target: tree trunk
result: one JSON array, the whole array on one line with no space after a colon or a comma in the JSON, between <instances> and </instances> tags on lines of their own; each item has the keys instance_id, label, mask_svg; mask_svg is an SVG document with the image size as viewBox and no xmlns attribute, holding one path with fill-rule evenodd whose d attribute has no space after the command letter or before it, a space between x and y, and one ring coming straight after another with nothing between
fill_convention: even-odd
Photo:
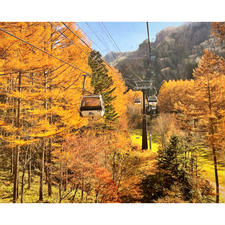
<instances>
[{"instance_id":1,"label":"tree trunk","mask_svg":"<svg viewBox=\"0 0 225 225\"><path fill-rule=\"evenodd\" d=\"M21 181L21 203L23 203L23 199L24 189L24 180L25 170L25 166L23 169Z\"/></svg>"},{"instance_id":2,"label":"tree trunk","mask_svg":"<svg viewBox=\"0 0 225 225\"><path fill-rule=\"evenodd\" d=\"M32 149L31 151L32 144L29 148L28 153L28 158L30 159L28 163L27 171L28 175L28 189L30 189L32 180L32 171L31 173L32 167ZM31 85L31 87L30 92L33 93L34 78L33 73L30 73ZM31 108L33 106L33 102L31 100L30 104ZM33 121L31 124L31 127L33 127Z\"/></svg>"},{"instance_id":3,"label":"tree trunk","mask_svg":"<svg viewBox=\"0 0 225 225\"><path fill-rule=\"evenodd\" d=\"M14 178L13 193L13 203L16 203L16 201L18 198L18 191L19 175L19 162L20 148L18 145L15 149L15 154L14 169Z\"/></svg>"},{"instance_id":4,"label":"tree trunk","mask_svg":"<svg viewBox=\"0 0 225 225\"><path fill-rule=\"evenodd\" d=\"M74 194L72 198L72 203L74 200L79 187L79 185L78 183L74 192Z\"/></svg>"},{"instance_id":5,"label":"tree trunk","mask_svg":"<svg viewBox=\"0 0 225 225\"><path fill-rule=\"evenodd\" d=\"M28 175L28 189L30 189L31 185L31 150L29 146L29 148L28 152L29 150L28 157L30 160L29 160L27 169Z\"/></svg>"},{"instance_id":6,"label":"tree trunk","mask_svg":"<svg viewBox=\"0 0 225 225\"><path fill-rule=\"evenodd\" d=\"M113 163L112 174L112 178L115 183L115 173L116 165L115 160L116 156L116 152L114 152L113 155Z\"/></svg>"},{"instance_id":7,"label":"tree trunk","mask_svg":"<svg viewBox=\"0 0 225 225\"><path fill-rule=\"evenodd\" d=\"M212 148L213 155L214 165L215 178L216 184L216 203L219 203L219 180L218 175L217 162L216 151L214 145Z\"/></svg>"},{"instance_id":8,"label":"tree trunk","mask_svg":"<svg viewBox=\"0 0 225 225\"><path fill-rule=\"evenodd\" d=\"M98 196L99 192L97 190L95 197L95 203L98 203Z\"/></svg>"},{"instance_id":9,"label":"tree trunk","mask_svg":"<svg viewBox=\"0 0 225 225\"><path fill-rule=\"evenodd\" d=\"M48 196L50 197L52 194L52 188L51 173L51 162L52 164L51 159L51 138L49 138L49 145L47 157L47 162L48 162L46 170L47 181L48 187Z\"/></svg>"},{"instance_id":10,"label":"tree trunk","mask_svg":"<svg viewBox=\"0 0 225 225\"><path fill-rule=\"evenodd\" d=\"M83 198L83 194L84 192L82 188L81 193L81 199L80 200L82 204Z\"/></svg>"},{"instance_id":11,"label":"tree trunk","mask_svg":"<svg viewBox=\"0 0 225 225\"><path fill-rule=\"evenodd\" d=\"M49 142L48 155L47 161L48 161L47 173L48 183L48 196L51 196L52 194L52 188L51 171L52 155L51 156L52 152L52 140L53 139L49 138ZM53 27L51 23L51 32L50 39L52 42L53 32ZM52 104L52 100L50 97L49 99L49 107L50 109ZM52 113L49 118L49 122L51 125L52 121ZM53 42L50 43L52 43L51 46L51 51L52 53L53 46ZM50 83L49 88L51 91L51 80L50 78ZM50 69L50 74L49 74L51 77L52 73ZM47 89L47 85L46 83L46 87Z\"/></svg>"},{"instance_id":12,"label":"tree trunk","mask_svg":"<svg viewBox=\"0 0 225 225\"><path fill-rule=\"evenodd\" d=\"M14 172L14 152L12 148L11 155L11 174L15 173Z\"/></svg>"},{"instance_id":13,"label":"tree trunk","mask_svg":"<svg viewBox=\"0 0 225 225\"><path fill-rule=\"evenodd\" d=\"M41 155L40 173L40 178L39 195L39 201L43 201L43 184L44 180L45 166L44 167L45 161L45 155L46 145L46 141L47 140L43 139L43 145ZM45 70L44 73L45 80L44 82L45 92L47 92L47 73ZM44 102L44 107L47 112L47 101ZM45 116L45 120L47 121L47 113Z\"/></svg>"},{"instance_id":14,"label":"tree trunk","mask_svg":"<svg viewBox=\"0 0 225 225\"><path fill-rule=\"evenodd\" d=\"M19 187L19 160L20 148L18 145L15 149L15 155L14 174L14 178L13 195L13 203L15 203L18 198L18 194L19 190L18 185ZM19 97L17 100L16 121L16 127L19 128L20 126L20 105L21 101ZM19 72L18 77L18 92L22 91L21 90L21 72Z\"/></svg>"},{"instance_id":15,"label":"tree trunk","mask_svg":"<svg viewBox=\"0 0 225 225\"><path fill-rule=\"evenodd\" d=\"M63 174L64 179L63 180L63 191L66 191L67 189L67 185L68 181L67 176L67 172L66 170Z\"/></svg>"},{"instance_id":16,"label":"tree trunk","mask_svg":"<svg viewBox=\"0 0 225 225\"><path fill-rule=\"evenodd\" d=\"M62 199L62 166L60 162L60 175L59 188L59 203L61 203Z\"/></svg>"},{"instance_id":17,"label":"tree trunk","mask_svg":"<svg viewBox=\"0 0 225 225\"><path fill-rule=\"evenodd\" d=\"M216 151L214 143L213 143L211 139L212 153L213 153L214 167L215 174L216 188L216 203L219 203L219 180L218 175L217 162ZM211 91L210 87L209 76L207 76L208 86L208 99L209 105L210 115L212 115L212 102ZM211 134L213 138L215 134L214 126L215 124L213 118L211 118L209 119L210 129L210 134Z\"/></svg>"},{"instance_id":18,"label":"tree trunk","mask_svg":"<svg viewBox=\"0 0 225 225\"><path fill-rule=\"evenodd\" d=\"M41 156L40 171L40 178L39 193L39 201L43 201L43 189L44 173L44 166L45 150L45 142L43 139L43 144L44 142L42 149Z\"/></svg>"},{"instance_id":19,"label":"tree trunk","mask_svg":"<svg viewBox=\"0 0 225 225\"><path fill-rule=\"evenodd\" d=\"M87 204L88 201L89 191L87 192L86 193L86 197L85 200Z\"/></svg>"}]
</instances>

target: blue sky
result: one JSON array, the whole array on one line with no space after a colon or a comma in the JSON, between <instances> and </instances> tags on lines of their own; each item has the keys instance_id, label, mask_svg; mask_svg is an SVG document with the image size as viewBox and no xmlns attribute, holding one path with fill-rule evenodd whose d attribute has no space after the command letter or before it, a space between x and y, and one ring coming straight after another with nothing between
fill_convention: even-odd
<instances>
[{"instance_id":1,"label":"blue sky","mask_svg":"<svg viewBox=\"0 0 225 225\"><path fill-rule=\"evenodd\" d=\"M147 37L146 22L102 22L87 22L77 22L78 26L82 29L92 41L92 48L93 48L101 52L104 57L109 51L114 51L118 52L117 48L113 44L107 36L107 32L104 30L104 25L109 32L119 48L122 52L127 51L133 51L137 49L139 44L143 42ZM178 26L184 23L182 22L149 22L150 37L152 42L154 40L157 33L164 28L174 26Z\"/></svg>"}]
</instances>

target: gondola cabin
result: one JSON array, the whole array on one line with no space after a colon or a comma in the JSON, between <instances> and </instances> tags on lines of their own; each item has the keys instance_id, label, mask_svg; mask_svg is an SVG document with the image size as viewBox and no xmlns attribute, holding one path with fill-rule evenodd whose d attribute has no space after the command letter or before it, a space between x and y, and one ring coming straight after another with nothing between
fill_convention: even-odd
<instances>
[{"instance_id":1,"label":"gondola cabin","mask_svg":"<svg viewBox=\"0 0 225 225\"><path fill-rule=\"evenodd\" d=\"M80 111L80 115L83 117L103 117L105 112L104 107L103 100L101 95L90 95L88 96L83 96L81 102Z\"/></svg>"},{"instance_id":2,"label":"gondola cabin","mask_svg":"<svg viewBox=\"0 0 225 225\"><path fill-rule=\"evenodd\" d=\"M148 97L148 102L152 110L156 110L157 106L157 97L155 96L152 96Z\"/></svg>"},{"instance_id":3,"label":"gondola cabin","mask_svg":"<svg viewBox=\"0 0 225 225\"><path fill-rule=\"evenodd\" d=\"M138 98L137 98L134 100L134 104L141 104L141 100Z\"/></svg>"}]
</instances>

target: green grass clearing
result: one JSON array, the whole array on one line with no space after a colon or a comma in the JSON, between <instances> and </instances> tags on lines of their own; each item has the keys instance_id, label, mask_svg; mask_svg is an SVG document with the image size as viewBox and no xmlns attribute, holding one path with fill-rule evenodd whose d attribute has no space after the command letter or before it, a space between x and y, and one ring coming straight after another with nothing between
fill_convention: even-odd
<instances>
[{"instance_id":1,"label":"green grass clearing","mask_svg":"<svg viewBox=\"0 0 225 225\"><path fill-rule=\"evenodd\" d=\"M140 147L142 146L142 130L136 129L138 130L133 130L129 132L130 134L131 140L133 142L131 143ZM153 136L152 145L152 152L153 152L157 153L159 145L158 143L154 141L154 137ZM149 147L149 136L148 138L148 149Z\"/></svg>"}]
</instances>

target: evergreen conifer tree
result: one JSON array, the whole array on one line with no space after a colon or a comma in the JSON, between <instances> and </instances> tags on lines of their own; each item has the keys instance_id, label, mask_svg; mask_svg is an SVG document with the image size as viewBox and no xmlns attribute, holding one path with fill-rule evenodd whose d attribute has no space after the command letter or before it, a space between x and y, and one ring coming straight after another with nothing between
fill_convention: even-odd
<instances>
[{"instance_id":1,"label":"evergreen conifer tree","mask_svg":"<svg viewBox=\"0 0 225 225\"><path fill-rule=\"evenodd\" d=\"M89 58L88 63L92 70L92 77L91 84L94 88L94 94L101 94L104 102L105 110L105 122L115 121L118 117L118 115L113 105L112 106L112 102L115 98L116 97L112 95L115 89L116 88L111 86L113 86L113 81L111 76L109 76L108 71L105 64L101 57L101 54L98 52L93 50L90 54Z\"/></svg>"}]
</instances>

